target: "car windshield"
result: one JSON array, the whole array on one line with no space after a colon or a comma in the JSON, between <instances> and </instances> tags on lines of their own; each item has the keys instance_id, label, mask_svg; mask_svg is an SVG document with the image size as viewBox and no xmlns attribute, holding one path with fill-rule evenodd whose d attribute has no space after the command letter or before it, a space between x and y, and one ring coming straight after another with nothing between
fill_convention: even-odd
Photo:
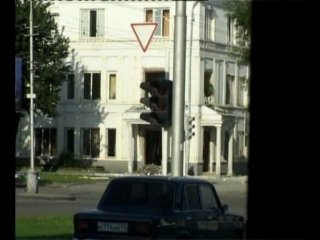
<instances>
[{"instance_id":1,"label":"car windshield","mask_svg":"<svg viewBox=\"0 0 320 240\"><path fill-rule=\"evenodd\" d=\"M139 206L155 208L172 208L173 203L174 191L174 185L167 183L161 183L139 182L113 182L108 186L107 191L105 195L102 199L99 205L100 208L104 208L120 206L129 207L135 207Z\"/></svg>"}]
</instances>

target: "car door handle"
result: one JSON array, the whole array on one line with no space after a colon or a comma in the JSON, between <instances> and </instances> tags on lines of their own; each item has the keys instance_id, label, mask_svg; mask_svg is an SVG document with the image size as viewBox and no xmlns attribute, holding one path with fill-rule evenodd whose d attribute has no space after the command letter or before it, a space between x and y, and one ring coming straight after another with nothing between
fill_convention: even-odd
<instances>
[{"instance_id":1,"label":"car door handle","mask_svg":"<svg viewBox=\"0 0 320 240\"><path fill-rule=\"evenodd\" d=\"M189 221L193 219L192 218L191 216L187 216L186 219L187 220Z\"/></svg>"},{"instance_id":2,"label":"car door handle","mask_svg":"<svg viewBox=\"0 0 320 240\"><path fill-rule=\"evenodd\" d=\"M211 220L216 220L218 219L210 215L206 217L208 218L206 219Z\"/></svg>"}]
</instances>

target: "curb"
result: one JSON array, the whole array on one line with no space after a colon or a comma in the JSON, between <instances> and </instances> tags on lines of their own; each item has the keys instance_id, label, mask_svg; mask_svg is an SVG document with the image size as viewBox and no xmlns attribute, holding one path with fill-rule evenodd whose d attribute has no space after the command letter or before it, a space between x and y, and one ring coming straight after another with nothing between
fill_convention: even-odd
<instances>
[{"instance_id":1,"label":"curb","mask_svg":"<svg viewBox=\"0 0 320 240\"><path fill-rule=\"evenodd\" d=\"M199 178L208 180L212 181L213 179L216 183L229 182L236 182L244 184L244 183L248 183L248 178L247 176L237 177L225 177L209 176L198 176Z\"/></svg>"},{"instance_id":2,"label":"curb","mask_svg":"<svg viewBox=\"0 0 320 240\"><path fill-rule=\"evenodd\" d=\"M15 197L22 197L32 199L37 199L54 200L66 200L75 201L76 199L76 197L72 195L64 195L54 194L56 195L50 194L42 194L36 193L38 194L30 193L20 193L15 195L17 196Z\"/></svg>"}]
</instances>

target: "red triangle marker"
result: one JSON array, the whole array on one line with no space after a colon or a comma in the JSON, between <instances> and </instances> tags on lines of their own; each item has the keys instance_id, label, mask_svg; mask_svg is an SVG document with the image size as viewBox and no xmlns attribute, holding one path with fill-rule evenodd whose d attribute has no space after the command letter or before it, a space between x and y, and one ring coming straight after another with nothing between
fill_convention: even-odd
<instances>
[{"instance_id":1,"label":"red triangle marker","mask_svg":"<svg viewBox=\"0 0 320 240\"><path fill-rule=\"evenodd\" d=\"M150 43L155 31L158 24L156 23L132 23L131 26L138 41L141 47L144 52L146 51Z\"/></svg>"}]
</instances>

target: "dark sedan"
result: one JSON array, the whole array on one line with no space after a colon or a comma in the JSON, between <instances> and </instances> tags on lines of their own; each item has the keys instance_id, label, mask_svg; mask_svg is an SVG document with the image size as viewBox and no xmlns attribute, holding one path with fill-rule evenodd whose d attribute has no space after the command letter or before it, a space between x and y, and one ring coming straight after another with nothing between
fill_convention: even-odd
<instances>
[{"instance_id":1,"label":"dark sedan","mask_svg":"<svg viewBox=\"0 0 320 240\"><path fill-rule=\"evenodd\" d=\"M75 214L74 219L74 239L185 239L242 239L245 226L244 217L232 214L228 214L226 205L222 206L216 191L213 185L207 181L194 178L182 177L147 176L139 177L123 177L112 180L107 187L96 209L89 211Z\"/></svg>"}]
</instances>

